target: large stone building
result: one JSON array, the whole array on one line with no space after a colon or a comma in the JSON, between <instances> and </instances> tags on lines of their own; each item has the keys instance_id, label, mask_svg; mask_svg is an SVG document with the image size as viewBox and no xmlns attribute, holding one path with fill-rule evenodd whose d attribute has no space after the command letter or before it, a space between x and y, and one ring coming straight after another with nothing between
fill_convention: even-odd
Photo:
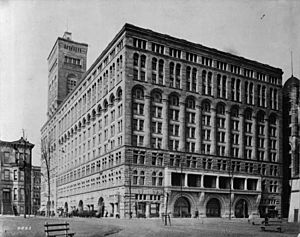
<instances>
[{"instance_id":1,"label":"large stone building","mask_svg":"<svg viewBox=\"0 0 300 237\"><path fill-rule=\"evenodd\" d=\"M205 216L225 217L230 215L237 217L246 217L251 214L281 213L282 161L281 125L282 121L282 70L254 61L132 25L126 24L84 74L79 74L85 69L87 45L73 41L70 35L58 39L49 57L49 96L56 99L60 90L69 88L68 78L75 78L76 86L53 106L48 106L48 120L42 128L42 144L49 144L51 161L51 201L55 209L99 210L113 216L118 214L122 217L128 217L131 211L134 217L153 217L165 212L171 212L174 217ZM47 187L45 182L41 190L46 193Z\"/></svg>"},{"instance_id":2,"label":"large stone building","mask_svg":"<svg viewBox=\"0 0 300 237\"><path fill-rule=\"evenodd\" d=\"M300 222L300 153L300 135L299 131L300 113L300 80L293 76L285 82L283 89L283 160L285 161L283 164L283 173L284 177L283 182L283 215L288 217L289 222Z\"/></svg>"},{"instance_id":3,"label":"large stone building","mask_svg":"<svg viewBox=\"0 0 300 237\"><path fill-rule=\"evenodd\" d=\"M0 185L0 214L6 215L7 214L14 214L16 215L23 214L26 206L26 214L32 214L32 197L31 193L32 185L31 179L32 175L31 173L32 167L32 148L35 146L29 142L22 137L22 138L16 141L11 142L5 141L0 141L0 172L1 176Z\"/></svg>"}]
</instances>

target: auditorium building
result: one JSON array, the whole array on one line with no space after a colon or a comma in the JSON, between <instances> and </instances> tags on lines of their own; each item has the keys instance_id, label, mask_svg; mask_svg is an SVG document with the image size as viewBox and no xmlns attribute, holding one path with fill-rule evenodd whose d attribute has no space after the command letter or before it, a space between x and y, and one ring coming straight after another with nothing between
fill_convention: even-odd
<instances>
[{"instance_id":1,"label":"auditorium building","mask_svg":"<svg viewBox=\"0 0 300 237\"><path fill-rule=\"evenodd\" d=\"M104 215L128 218L131 212L133 217L157 217L164 213L170 213L174 217L228 217L245 218L252 214L281 215L282 166L282 70L268 65L181 39L131 25L126 23L92 65L86 70L87 44L73 41L71 33L66 32L63 37L58 38L48 57L48 119L41 130L43 146L49 145L51 202L53 210L61 208L68 212L73 211L95 210ZM42 183L42 203L47 202L47 182ZM42 159L42 173L47 172Z\"/></svg>"}]
</instances>

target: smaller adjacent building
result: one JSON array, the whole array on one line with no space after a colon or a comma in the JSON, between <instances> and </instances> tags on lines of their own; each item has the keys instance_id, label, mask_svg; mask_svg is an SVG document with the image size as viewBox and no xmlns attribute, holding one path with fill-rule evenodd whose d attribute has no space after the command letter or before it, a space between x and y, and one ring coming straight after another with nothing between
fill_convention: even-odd
<instances>
[{"instance_id":1,"label":"smaller adjacent building","mask_svg":"<svg viewBox=\"0 0 300 237\"><path fill-rule=\"evenodd\" d=\"M283 194L282 201L283 206L282 209L284 210L283 217L288 217L289 222L300 222L300 125L300 80L293 76L285 82L283 89L283 178Z\"/></svg>"},{"instance_id":2,"label":"smaller adjacent building","mask_svg":"<svg viewBox=\"0 0 300 237\"><path fill-rule=\"evenodd\" d=\"M31 191L31 205L32 209L31 213L34 214L36 214L40 208L41 202L41 195L40 197L41 189L41 167L39 166L32 166L31 175L31 182L32 186Z\"/></svg>"},{"instance_id":3,"label":"smaller adjacent building","mask_svg":"<svg viewBox=\"0 0 300 237\"><path fill-rule=\"evenodd\" d=\"M32 200L34 198L32 189L33 185L32 179L35 179L32 174L33 170L35 175L37 169L32 167L32 150L34 145L22 137L19 140L10 142L8 141L0 141L0 173L1 177L0 182L0 214L5 215L15 215L24 214L24 210L28 214L32 214L33 206Z\"/></svg>"}]
</instances>

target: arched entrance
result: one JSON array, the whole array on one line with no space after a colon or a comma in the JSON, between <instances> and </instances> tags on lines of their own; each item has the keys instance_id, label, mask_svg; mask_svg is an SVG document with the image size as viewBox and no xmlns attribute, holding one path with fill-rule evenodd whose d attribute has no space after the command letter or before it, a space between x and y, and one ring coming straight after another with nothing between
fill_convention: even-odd
<instances>
[{"instance_id":1,"label":"arched entrance","mask_svg":"<svg viewBox=\"0 0 300 237\"><path fill-rule=\"evenodd\" d=\"M100 217L103 217L104 215L104 210L105 206L104 205L104 201L103 197L100 197L98 201L98 208L97 213L98 211L97 215Z\"/></svg>"},{"instance_id":2,"label":"arched entrance","mask_svg":"<svg viewBox=\"0 0 300 237\"><path fill-rule=\"evenodd\" d=\"M80 215L83 211L83 202L84 201L80 200L78 206L78 212Z\"/></svg>"},{"instance_id":3,"label":"arched entrance","mask_svg":"<svg viewBox=\"0 0 300 237\"><path fill-rule=\"evenodd\" d=\"M212 200L209 200L206 206L206 216L209 217L220 217L221 215L221 208L220 201L218 199L214 198L210 199Z\"/></svg>"},{"instance_id":4,"label":"arched entrance","mask_svg":"<svg viewBox=\"0 0 300 237\"><path fill-rule=\"evenodd\" d=\"M174 217L191 217L191 213L190 203L187 198L183 197L179 197L176 201L174 205Z\"/></svg>"},{"instance_id":5,"label":"arched entrance","mask_svg":"<svg viewBox=\"0 0 300 237\"><path fill-rule=\"evenodd\" d=\"M235 217L238 218L248 218L249 214L248 216L248 205L246 200L245 199L241 199L236 203L235 208Z\"/></svg>"}]
</instances>

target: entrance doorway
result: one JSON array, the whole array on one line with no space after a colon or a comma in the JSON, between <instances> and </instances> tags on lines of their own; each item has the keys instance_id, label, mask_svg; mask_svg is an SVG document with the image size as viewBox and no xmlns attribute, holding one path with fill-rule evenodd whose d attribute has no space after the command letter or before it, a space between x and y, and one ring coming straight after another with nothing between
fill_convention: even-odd
<instances>
[{"instance_id":1,"label":"entrance doorway","mask_svg":"<svg viewBox=\"0 0 300 237\"><path fill-rule=\"evenodd\" d=\"M145 218L146 216L146 202L137 202L136 205L136 215L138 218L142 218L140 217Z\"/></svg>"},{"instance_id":2,"label":"entrance doorway","mask_svg":"<svg viewBox=\"0 0 300 237\"><path fill-rule=\"evenodd\" d=\"M248 218L249 214L248 216L248 205L246 200L245 199L241 199L236 203L235 208L235 217L238 218Z\"/></svg>"},{"instance_id":3,"label":"entrance doorway","mask_svg":"<svg viewBox=\"0 0 300 237\"><path fill-rule=\"evenodd\" d=\"M294 209L294 222L298 222L299 209Z\"/></svg>"},{"instance_id":4,"label":"entrance doorway","mask_svg":"<svg viewBox=\"0 0 300 237\"><path fill-rule=\"evenodd\" d=\"M215 198L214 198L210 200L209 200L206 206L206 216L209 217L220 217L221 215L221 206L219 200Z\"/></svg>"},{"instance_id":5,"label":"entrance doorway","mask_svg":"<svg viewBox=\"0 0 300 237\"><path fill-rule=\"evenodd\" d=\"M183 197L181 197L177 199L174 205L174 217L191 217L190 208L190 204L187 198Z\"/></svg>"}]
</instances>

